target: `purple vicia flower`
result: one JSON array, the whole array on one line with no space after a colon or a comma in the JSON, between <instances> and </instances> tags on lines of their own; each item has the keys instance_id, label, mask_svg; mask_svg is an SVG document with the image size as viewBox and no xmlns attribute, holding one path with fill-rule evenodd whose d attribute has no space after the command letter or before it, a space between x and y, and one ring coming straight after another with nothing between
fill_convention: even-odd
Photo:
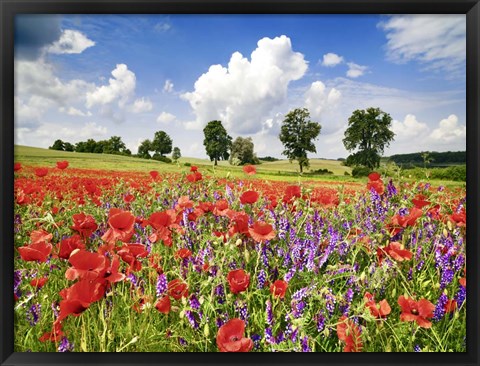
<instances>
[{"instance_id":1,"label":"purple vicia flower","mask_svg":"<svg viewBox=\"0 0 480 366\"><path fill-rule=\"evenodd\" d=\"M30 325L33 326L37 324L39 319L41 315L41 304L33 304L30 308L26 313L26 317L29 322Z\"/></svg>"},{"instance_id":2,"label":"purple vicia flower","mask_svg":"<svg viewBox=\"0 0 480 366\"><path fill-rule=\"evenodd\" d=\"M271 327L273 324L273 319L272 304L270 300L267 300L266 303L266 324Z\"/></svg>"},{"instance_id":3,"label":"purple vicia flower","mask_svg":"<svg viewBox=\"0 0 480 366\"><path fill-rule=\"evenodd\" d=\"M308 344L308 336L304 336L306 337L303 337L301 341L302 345L302 352L311 352L311 349Z\"/></svg>"},{"instance_id":4,"label":"purple vicia flower","mask_svg":"<svg viewBox=\"0 0 480 366\"><path fill-rule=\"evenodd\" d=\"M74 348L74 344L69 342L69 341L66 336L62 337L62 338L58 347L58 352L73 352Z\"/></svg>"},{"instance_id":5,"label":"purple vicia flower","mask_svg":"<svg viewBox=\"0 0 480 366\"><path fill-rule=\"evenodd\" d=\"M257 280L257 287L258 289L262 289L264 287L266 280L266 273L264 269L261 269L259 272L259 274Z\"/></svg>"},{"instance_id":6,"label":"purple vicia flower","mask_svg":"<svg viewBox=\"0 0 480 366\"><path fill-rule=\"evenodd\" d=\"M165 274L160 274L158 277L157 281L156 290L156 294L157 298L159 298L165 294L167 290L168 283L167 278Z\"/></svg>"},{"instance_id":7,"label":"purple vicia flower","mask_svg":"<svg viewBox=\"0 0 480 366\"><path fill-rule=\"evenodd\" d=\"M457 308L460 308L465 300L466 298L466 288L460 285L457 294L455 295L455 299L457 303Z\"/></svg>"},{"instance_id":8,"label":"purple vicia flower","mask_svg":"<svg viewBox=\"0 0 480 366\"><path fill-rule=\"evenodd\" d=\"M448 300L448 296L444 293L442 293L439 298L435 307L433 319L435 321L440 321L443 317L445 314L445 304L446 306Z\"/></svg>"},{"instance_id":9,"label":"purple vicia flower","mask_svg":"<svg viewBox=\"0 0 480 366\"><path fill-rule=\"evenodd\" d=\"M188 321L193 329L198 329L199 325L199 324L195 316L194 312L187 310L186 312L185 310L185 315Z\"/></svg>"}]
</instances>

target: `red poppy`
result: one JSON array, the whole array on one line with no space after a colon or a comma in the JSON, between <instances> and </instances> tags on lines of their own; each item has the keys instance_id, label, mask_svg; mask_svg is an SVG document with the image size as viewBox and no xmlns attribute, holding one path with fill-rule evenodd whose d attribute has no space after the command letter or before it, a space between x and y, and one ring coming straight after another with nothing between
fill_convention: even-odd
<instances>
[{"instance_id":1,"label":"red poppy","mask_svg":"<svg viewBox=\"0 0 480 366\"><path fill-rule=\"evenodd\" d=\"M82 279L74 284L70 287L61 291L60 292L60 296L64 299L60 301L60 311L58 321L61 321L69 315L78 316L90 306L90 304L101 299L105 293L105 285L103 280L98 279L94 280Z\"/></svg>"},{"instance_id":2,"label":"red poppy","mask_svg":"<svg viewBox=\"0 0 480 366\"><path fill-rule=\"evenodd\" d=\"M456 300L452 299L448 299L447 302L444 307L445 312L448 313L454 312L457 308L457 304Z\"/></svg>"},{"instance_id":3,"label":"red poppy","mask_svg":"<svg viewBox=\"0 0 480 366\"><path fill-rule=\"evenodd\" d=\"M206 213L206 212L210 212L213 211L214 205L212 202L199 202L198 204L198 208L199 208Z\"/></svg>"},{"instance_id":4,"label":"red poppy","mask_svg":"<svg viewBox=\"0 0 480 366\"><path fill-rule=\"evenodd\" d=\"M127 193L123 198L124 202L126 203L130 203L134 201L135 200L135 196L129 193Z\"/></svg>"},{"instance_id":5,"label":"red poppy","mask_svg":"<svg viewBox=\"0 0 480 366\"><path fill-rule=\"evenodd\" d=\"M249 228L249 232L252 238L257 242L261 242L273 239L274 238L276 234L271 225L262 221L258 221L254 223L253 228Z\"/></svg>"},{"instance_id":6,"label":"red poppy","mask_svg":"<svg viewBox=\"0 0 480 366\"><path fill-rule=\"evenodd\" d=\"M108 223L110 227L105 233L102 237L102 240L108 243L116 243L116 241L127 242L130 240L133 235L134 231L135 216L131 212L122 210L117 208L111 208L109 212L109 216Z\"/></svg>"},{"instance_id":7,"label":"red poppy","mask_svg":"<svg viewBox=\"0 0 480 366\"><path fill-rule=\"evenodd\" d=\"M381 176L378 172L373 172L368 175L369 182L370 181L376 181L380 180Z\"/></svg>"},{"instance_id":8,"label":"red poppy","mask_svg":"<svg viewBox=\"0 0 480 366\"><path fill-rule=\"evenodd\" d=\"M430 202L426 200L427 197L422 194L417 194L413 200L412 198L412 202L416 208L421 209L426 206L430 205Z\"/></svg>"},{"instance_id":9,"label":"red poppy","mask_svg":"<svg viewBox=\"0 0 480 366\"><path fill-rule=\"evenodd\" d=\"M450 220L458 226L461 227L466 226L466 212L464 208L461 208L463 209L459 212L456 212L452 214L449 216Z\"/></svg>"},{"instance_id":10,"label":"red poppy","mask_svg":"<svg viewBox=\"0 0 480 366\"><path fill-rule=\"evenodd\" d=\"M73 251L76 249L85 249L85 245L82 239L79 235L74 235L71 237L69 237L62 240L61 241L59 245L59 250L58 257L64 259L68 259Z\"/></svg>"},{"instance_id":11,"label":"red poppy","mask_svg":"<svg viewBox=\"0 0 480 366\"><path fill-rule=\"evenodd\" d=\"M196 171L194 173L190 174L189 173L186 177L188 181L193 183L198 181L202 180L202 174L200 172Z\"/></svg>"},{"instance_id":12,"label":"red poppy","mask_svg":"<svg viewBox=\"0 0 480 366\"><path fill-rule=\"evenodd\" d=\"M256 167L252 165L245 165L243 168L243 170L246 174L251 175L257 174L256 173Z\"/></svg>"},{"instance_id":13,"label":"red poppy","mask_svg":"<svg viewBox=\"0 0 480 366\"><path fill-rule=\"evenodd\" d=\"M301 187L296 185L289 185L291 186L287 186L285 192L283 200L283 202L289 203L293 198L300 198L301 196Z\"/></svg>"},{"instance_id":14,"label":"red poppy","mask_svg":"<svg viewBox=\"0 0 480 366\"><path fill-rule=\"evenodd\" d=\"M171 308L171 302L169 296L163 296L163 297L159 299L155 305L155 307L158 311L162 313L167 314L170 312Z\"/></svg>"},{"instance_id":15,"label":"red poppy","mask_svg":"<svg viewBox=\"0 0 480 366\"><path fill-rule=\"evenodd\" d=\"M370 312L374 317L379 318L386 318L386 316L390 314L391 310L391 308L386 299L381 300L379 304L376 304L374 299L372 295L368 292L366 292L363 299L367 300L366 303L366 307L369 308Z\"/></svg>"},{"instance_id":16,"label":"red poppy","mask_svg":"<svg viewBox=\"0 0 480 366\"><path fill-rule=\"evenodd\" d=\"M283 299L285 295L288 286L287 282L286 282L282 280L276 280L270 287L270 291L273 296L278 297Z\"/></svg>"},{"instance_id":17,"label":"red poppy","mask_svg":"<svg viewBox=\"0 0 480 366\"><path fill-rule=\"evenodd\" d=\"M230 211L228 201L224 199L219 199L215 204L214 208L213 213L218 216L227 216L228 212Z\"/></svg>"},{"instance_id":18,"label":"red poppy","mask_svg":"<svg viewBox=\"0 0 480 366\"><path fill-rule=\"evenodd\" d=\"M97 230L98 226L96 223L94 218L90 215L86 215L82 213L72 215L73 220L74 224L71 229L79 232L81 236L85 239L91 236L93 232Z\"/></svg>"},{"instance_id":19,"label":"red poppy","mask_svg":"<svg viewBox=\"0 0 480 366\"><path fill-rule=\"evenodd\" d=\"M249 222L249 216L244 212L237 212L231 211L234 213L231 217L231 221L229 231L229 235L232 236L236 233L244 234L248 236L250 236L248 224Z\"/></svg>"},{"instance_id":20,"label":"red poppy","mask_svg":"<svg viewBox=\"0 0 480 366\"><path fill-rule=\"evenodd\" d=\"M81 249L72 253L68 260L72 267L67 269L65 273L65 277L69 280L74 280L78 278L82 279L93 280L97 278L102 277L106 270L107 263L107 259L105 256L98 253L94 253Z\"/></svg>"},{"instance_id":21,"label":"red poppy","mask_svg":"<svg viewBox=\"0 0 480 366\"><path fill-rule=\"evenodd\" d=\"M406 298L402 295L398 298L398 303L401 307L403 313L399 316L401 321L415 321L421 327L426 328L430 328L433 324L426 319L432 318L435 307L431 302L425 299L421 299L418 301L416 301L411 298Z\"/></svg>"},{"instance_id":22,"label":"red poppy","mask_svg":"<svg viewBox=\"0 0 480 366\"><path fill-rule=\"evenodd\" d=\"M167 286L168 295L172 297L177 300L181 299L183 297L187 297L188 295L188 285L181 280L179 279L175 279L171 281L170 281Z\"/></svg>"},{"instance_id":23,"label":"red poppy","mask_svg":"<svg viewBox=\"0 0 480 366\"><path fill-rule=\"evenodd\" d=\"M217 345L221 353L222 352L249 352L253 347L253 341L249 338L244 338L245 323L242 319L234 318L228 321L223 325L219 328L216 339Z\"/></svg>"},{"instance_id":24,"label":"red poppy","mask_svg":"<svg viewBox=\"0 0 480 366\"><path fill-rule=\"evenodd\" d=\"M193 207L193 203L188 196L182 196L178 199L177 206L182 209L188 208L192 208Z\"/></svg>"},{"instance_id":25,"label":"red poppy","mask_svg":"<svg viewBox=\"0 0 480 366\"><path fill-rule=\"evenodd\" d=\"M193 164L190 168L190 172L197 172L198 171L198 167L197 166L193 166Z\"/></svg>"},{"instance_id":26,"label":"red poppy","mask_svg":"<svg viewBox=\"0 0 480 366\"><path fill-rule=\"evenodd\" d=\"M48 280L48 278L47 277L43 277L41 278L35 278L30 281L30 285L39 289L43 287Z\"/></svg>"},{"instance_id":27,"label":"red poppy","mask_svg":"<svg viewBox=\"0 0 480 366\"><path fill-rule=\"evenodd\" d=\"M109 281L107 282L113 283L122 281L125 277L126 276L122 273L118 272L120 264L119 256L115 255L114 255L111 262L111 265L107 266L107 267L103 276L104 280Z\"/></svg>"},{"instance_id":28,"label":"red poppy","mask_svg":"<svg viewBox=\"0 0 480 366\"><path fill-rule=\"evenodd\" d=\"M38 241L28 245L18 248L21 258L26 261L33 261L46 262L48 257L52 250L52 244L45 241Z\"/></svg>"},{"instance_id":29,"label":"red poppy","mask_svg":"<svg viewBox=\"0 0 480 366\"><path fill-rule=\"evenodd\" d=\"M459 279L459 281L460 285L466 288L466 277L463 277Z\"/></svg>"},{"instance_id":30,"label":"red poppy","mask_svg":"<svg viewBox=\"0 0 480 366\"><path fill-rule=\"evenodd\" d=\"M243 204L253 204L258 201L259 195L256 191L250 190L245 192L240 196L240 202Z\"/></svg>"},{"instance_id":31,"label":"red poppy","mask_svg":"<svg viewBox=\"0 0 480 366\"><path fill-rule=\"evenodd\" d=\"M66 169L69 165L68 161L58 161L56 164L57 168L61 169L62 170Z\"/></svg>"},{"instance_id":32,"label":"red poppy","mask_svg":"<svg viewBox=\"0 0 480 366\"><path fill-rule=\"evenodd\" d=\"M61 327L61 322L57 321L56 320L53 324L52 330L53 331L44 333L39 339L41 342L45 342L48 340L52 342L59 342L63 336L64 334Z\"/></svg>"},{"instance_id":33,"label":"red poppy","mask_svg":"<svg viewBox=\"0 0 480 366\"><path fill-rule=\"evenodd\" d=\"M339 322L337 325L337 335L339 340L345 342L345 346L342 352L361 352L363 348L363 343L362 343L360 327L354 323L354 322L343 315L339 320Z\"/></svg>"},{"instance_id":34,"label":"red poppy","mask_svg":"<svg viewBox=\"0 0 480 366\"><path fill-rule=\"evenodd\" d=\"M401 262L405 260L409 260L411 259L413 255L409 250L403 249L403 247L401 243L397 242L391 242L388 246L381 248L377 248L377 254L380 264L383 258L383 253L385 253L395 260Z\"/></svg>"},{"instance_id":35,"label":"red poppy","mask_svg":"<svg viewBox=\"0 0 480 366\"><path fill-rule=\"evenodd\" d=\"M192 254L193 253L189 250L185 248L183 248L178 250L177 250L174 255L175 258L180 259L184 259L189 258Z\"/></svg>"},{"instance_id":36,"label":"red poppy","mask_svg":"<svg viewBox=\"0 0 480 366\"><path fill-rule=\"evenodd\" d=\"M22 169L21 163L14 163L14 171L18 171Z\"/></svg>"},{"instance_id":37,"label":"red poppy","mask_svg":"<svg viewBox=\"0 0 480 366\"><path fill-rule=\"evenodd\" d=\"M34 171L36 176L41 177L43 177L47 175L48 173L48 168L36 168Z\"/></svg>"},{"instance_id":38,"label":"red poppy","mask_svg":"<svg viewBox=\"0 0 480 366\"><path fill-rule=\"evenodd\" d=\"M53 237L53 235L42 229L38 230L35 230L30 233L30 235L31 243L48 242L50 242Z\"/></svg>"},{"instance_id":39,"label":"red poppy","mask_svg":"<svg viewBox=\"0 0 480 366\"><path fill-rule=\"evenodd\" d=\"M151 177L153 180L157 180L157 179L159 176L159 172L157 171L150 171L149 173Z\"/></svg>"},{"instance_id":40,"label":"red poppy","mask_svg":"<svg viewBox=\"0 0 480 366\"><path fill-rule=\"evenodd\" d=\"M142 265L138 258L144 258L148 256L148 252L143 244L136 243L134 244L124 244L117 252L124 262L125 261L129 266L127 271L131 270L135 272L142 269Z\"/></svg>"},{"instance_id":41,"label":"red poppy","mask_svg":"<svg viewBox=\"0 0 480 366\"><path fill-rule=\"evenodd\" d=\"M229 272L227 276L227 280L228 280L231 292L235 294L245 291L248 287L250 283L250 275L246 273L243 269L236 269L238 270L233 270Z\"/></svg>"},{"instance_id":42,"label":"red poppy","mask_svg":"<svg viewBox=\"0 0 480 366\"><path fill-rule=\"evenodd\" d=\"M176 219L176 215L174 210L168 210L160 212L155 212L150 215L149 219L144 222L143 226L148 225L152 226L152 228L157 229L157 230L162 228L163 227L168 227L172 225L175 221Z\"/></svg>"}]
</instances>

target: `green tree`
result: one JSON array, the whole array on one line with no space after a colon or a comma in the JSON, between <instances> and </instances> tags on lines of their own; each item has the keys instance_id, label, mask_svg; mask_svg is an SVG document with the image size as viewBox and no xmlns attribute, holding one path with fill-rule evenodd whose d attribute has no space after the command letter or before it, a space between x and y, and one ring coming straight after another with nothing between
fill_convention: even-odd
<instances>
[{"instance_id":1,"label":"green tree","mask_svg":"<svg viewBox=\"0 0 480 366\"><path fill-rule=\"evenodd\" d=\"M68 142L65 142L64 145L64 150L66 151L73 152L75 149L74 145Z\"/></svg>"},{"instance_id":2,"label":"green tree","mask_svg":"<svg viewBox=\"0 0 480 366\"><path fill-rule=\"evenodd\" d=\"M49 147L49 149L63 151L65 150L65 144L62 140L58 139L53 143L53 145Z\"/></svg>"},{"instance_id":3,"label":"green tree","mask_svg":"<svg viewBox=\"0 0 480 366\"><path fill-rule=\"evenodd\" d=\"M154 152L163 156L172 152L172 140L168 134L166 132L162 131L159 131L155 132L154 138L151 143L151 147Z\"/></svg>"},{"instance_id":4,"label":"green tree","mask_svg":"<svg viewBox=\"0 0 480 366\"><path fill-rule=\"evenodd\" d=\"M212 162L213 160L216 166L218 160L227 160L229 157L229 151L231 147L232 143L232 137L227 134L227 132L220 121L214 120L209 122L203 130L205 139L203 143L206 149L206 152Z\"/></svg>"},{"instance_id":5,"label":"green tree","mask_svg":"<svg viewBox=\"0 0 480 366\"><path fill-rule=\"evenodd\" d=\"M300 172L303 172L304 167L309 167L309 160L307 157L307 152L316 152L316 148L313 142L318 136L320 134L321 126L319 123L311 121L308 109L304 108L297 108L290 112L286 115L281 127L281 131L279 136L280 140L283 143L285 150L281 153L286 156L290 161L297 160L300 168Z\"/></svg>"},{"instance_id":6,"label":"green tree","mask_svg":"<svg viewBox=\"0 0 480 366\"><path fill-rule=\"evenodd\" d=\"M123 153L125 151L126 147L125 143L122 141L121 137L117 136L112 136L108 141L108 153L115 154Z\"/></svg>"},{"instance_id":7,"label":"green tree","mask_svg":"<svg viewBox=\"0 0 480 366\"><path fill-rule=\"evenodd\" d=\"M152 143L149 139L145 139L147 140L142 141L138 148L138 152L137 155L142 158L146 159L150 159L151 157L149 151L152 151Z\"/></svg>"},{"instance_id":8,"label":"green tree","mask_svg":"<svg viewBox=\"0 0 480 366\"><path fill-rule=\"evenodd\" d=\"M251 137L246 138L238 137L233 141L231 149L230 159L229 160L230 164L234 165L247 164L254 164L258 163L258 159L254 153L254 145Z\"/></svg>"},{"instance_id":9,"label":"green tree","mask_svg":"<svg viewBox=\"0 0 480 366\"><path fill-rule=\"evenodd\" d=\"M181 156L181 152L179 148L178 147L174 147L173 150L172 155L172 159L174 162L178 162L177 161Z\"/></svg>"},{"instance_id":10,"label":"green tree","mask_svg":"<svg viewBox=\"0 0 480 366\"><path fill-rule=\"evenodd\" d=\"M345 132L345 137L343 140L344 147L350 152L359 150L347 157L346 166L360 165L373 169L380 166L380 158L384 151L384 148L389 146L390 141L392 141L395 135L390 129L392 120L389 114L384 112L378 108L369 108L365 110L355 110L348 121L348 127Z\"/></svg>"}]
</instances>

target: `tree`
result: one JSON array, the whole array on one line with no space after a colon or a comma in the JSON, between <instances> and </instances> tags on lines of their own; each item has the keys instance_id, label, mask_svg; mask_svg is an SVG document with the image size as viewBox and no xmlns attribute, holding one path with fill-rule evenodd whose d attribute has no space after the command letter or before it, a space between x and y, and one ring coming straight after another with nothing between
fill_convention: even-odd
<instances>
[{"instance_id":1,"label":"tree","mask_svg":"<svg viewBox=\"0 0 480 366\"><path fill-rule=\"evenodd\" d=\"M321 126L319 123L311 121L308 109L304 108L297 108L290 112L286 115L281 127L281 131L279 137L285 148L285 150L281 153L286 156L290 161L297 160L300 168L300 172L303 172L304 167L309 167L309 160L307 157L307 152L311 152L316 153L316 148L313 142L318 136L320 134Z\"/></svg>"},{"instance_id":2,"label":"tree","mask_svg":"<svg viewBox=\"0 0 480 366\"><path fill-rule=\"evenodd\" d=\"M149 151L153 150L151 144L152 146L152 142L148 139L142 141L138 148L138 152L137 155L142 158L149 159L151 158Z\"/></svg>"},{"instance_id":3,"label":"tree","mask_svg":"<svg viewBox=\"0 0 480 366\"><path fill-rule=\"evenodd\" d=\"M172 156L172 160L175 162L177 162L177 161L181 156L181 152L179 148L178 147L174 147L173 150Z\"/></svg>"},{"instance_id":4,"label":"tree","mask_svg":"<svg viewBox=\"0 0 480 366\"><path fill-rule=\"evenodd\" d=\"M359 150L347 157L346 165L350 166L355 165L361 165L373 169L380 166L380 158L384 151L384 148L389 146L390 141L392 141L395 135L390 129L392 119L390 115L377 108L369 108L365 110L355 110L348 121L348 127L345 133L345 137L343 140L343 144L348 151Z\"/></svg>"},{"instance_id":5,"label":"tree","mask_svg":"<svg viewBox=\"0 0 480 366\"><path fill-rule=\"evenodd\" d=\"M155 133L154 138L151 143L151 147L154 152L163 156L172 152L172 140L166 132L162 131L158 131L156 132Z\"/></svg>"},{"instance_id":6,"label":"tree","mask_svg":"<svg viewBox=\"0 0 480 366\"><path fill-rule=\"evenodd\" d=\"M65 142L64 145L64 150L66 151L73 152L75 149L74 145L68 142Z\"/></svg>"},{"instance_id":7,"label":"tree","mask_svg":"<svg viewBox=\"0 0 480 366\"><path fill-rule=\"evenodd\" d=\"M53 145L49 147L49 149L63 151L65 150L65 144L62 140L58 139L53 143Z\"/></svg>"},{"instance_id":8,"label":"tree","mask_svg":"<svg viewBox=\"0 0 480 366\"><path fill-rule=\"evenodd\" d=\"M251 137L245 138L237 137L232 144L230 158L229 160L231 165L250 164L254 164L258 163L258 159L254 153L254 145Z\"/></svg>"},{"instance_id":9,"label":"tree","mask_svg":"<svg viewBox=\"0 0 480 366\"><path fill-rule=\"evenodd\" d=\"M221 122L222 121L214 120L209 122L203 130L205 138L203 143L206 149L206 152L212 162L213 160L216 166L218 160L227 160L229 157L229 151L232 145L232 137L228 135L226 131Z\"/></svg>"},{"instance_id":10,"label":"tree","mask_svg":"<svg viewBox=\"0 0 480 366\"><path fill-rule=\"evenodd\" d=\"M123 153L125 151L126 147L125 143L122 141L121 137L117 136L112 136L108 141L107 150L108 148L108 153L113 154Z\"/></svg>"}]
</instances>

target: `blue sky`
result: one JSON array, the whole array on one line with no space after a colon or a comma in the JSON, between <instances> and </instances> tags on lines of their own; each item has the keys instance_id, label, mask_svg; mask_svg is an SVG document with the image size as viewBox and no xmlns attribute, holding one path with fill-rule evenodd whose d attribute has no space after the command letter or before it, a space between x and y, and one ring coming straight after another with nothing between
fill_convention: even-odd
<instances>
[{"instance_id":1,"label":"blue sky","mask_svg":"<svg viewBox=\"0 0 480 366\"><path fill-rule=\"evenodd\" d=\"M69 15L26 15L16 17L15 60L15 143L48 148L56 138L73 143L91 138L99 140L118 134L134 153L142 139L151 139L157 130L167 131L184 156L206 157L202 129L210 120L220 119L232 137L252 137L257 155L281 157L282 146L277 137L285 114L297 107L308 107L312 119L322 125L321 134L316 142L317 152L309 157L340 158L348 155L341 142L350 115L356 109L379 107L391 115L396 138L386 150L385 155L426 150L437 151L464 150L466 145L465 56L465 15L399 15L393 16L363 15Z\"/></svg>"}]
</instances>

